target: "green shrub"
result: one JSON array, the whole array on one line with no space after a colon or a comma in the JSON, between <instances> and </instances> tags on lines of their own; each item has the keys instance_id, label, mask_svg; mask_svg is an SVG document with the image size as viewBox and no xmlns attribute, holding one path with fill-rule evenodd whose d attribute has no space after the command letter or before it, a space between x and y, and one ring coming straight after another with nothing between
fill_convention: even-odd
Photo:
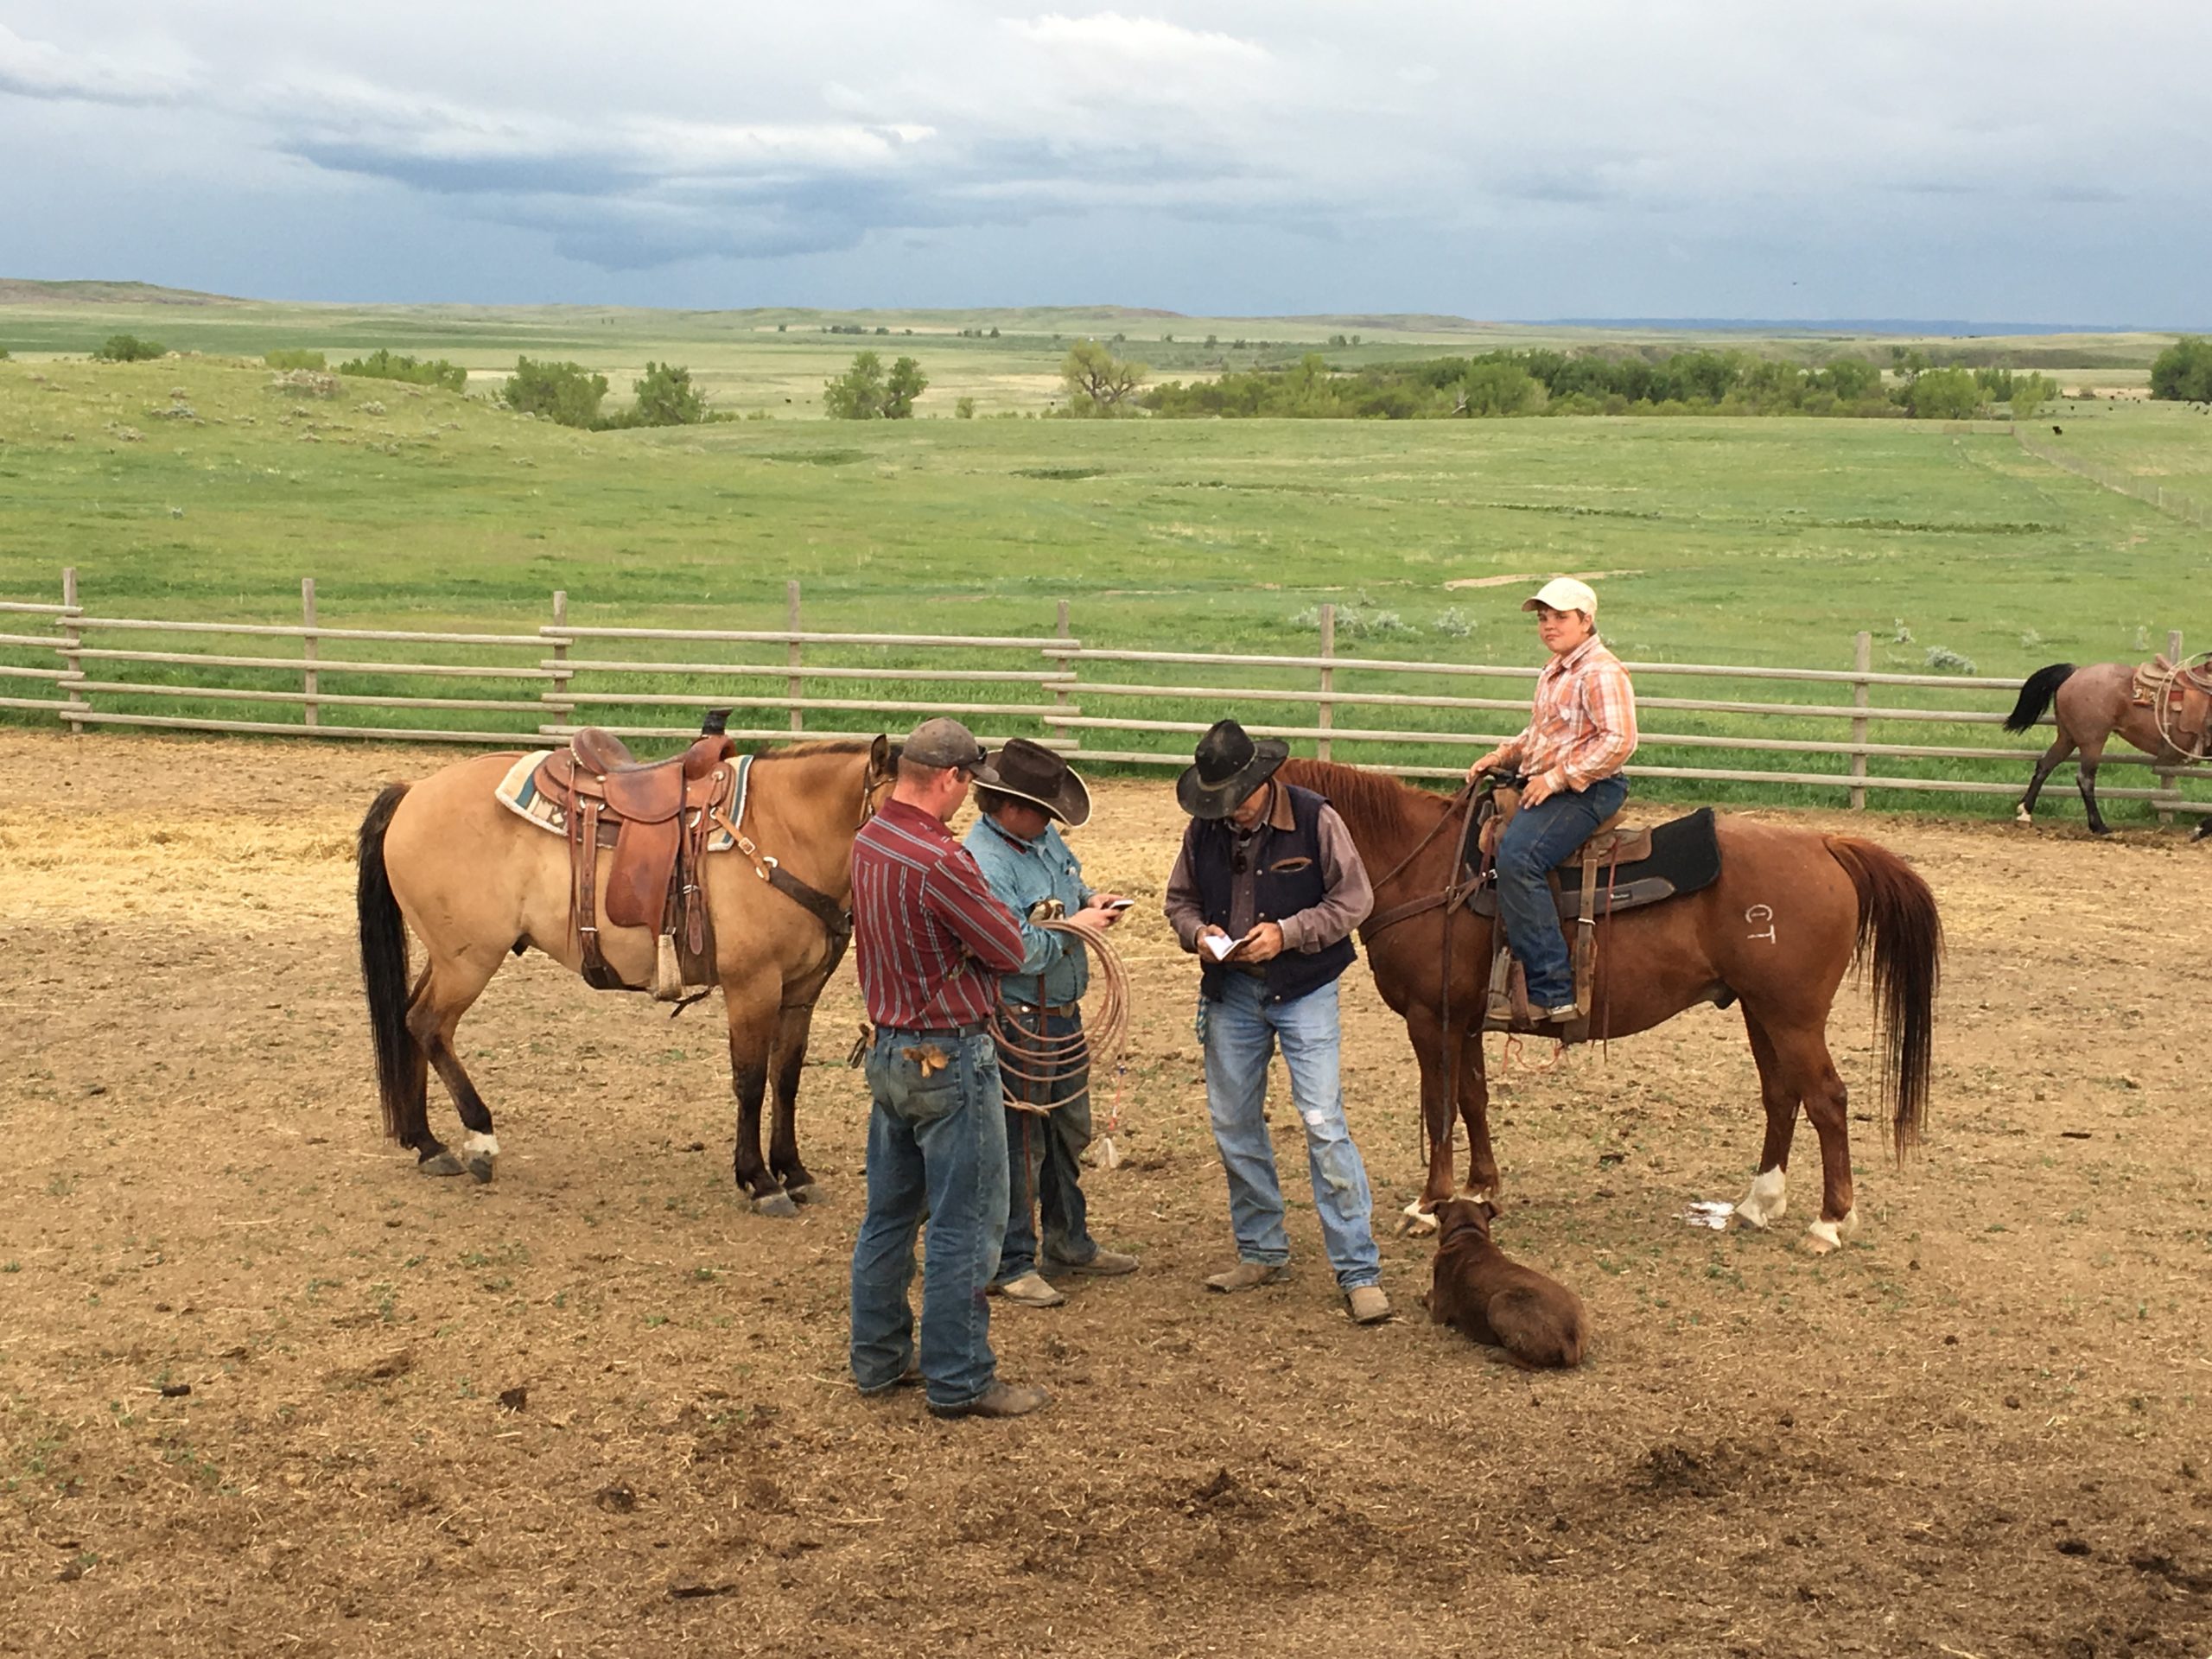
<instances>
[{"instance_id":1,"label":"green shrub","mask_svg":"<svg viewBox=\"0 0 2212 1659\"><path fill-rule=\"evenodd\" d=\"M1928 647L1925 657L1925 664L1931 671L1941 672L1953 672L1970 676L1977 672L1974 660L1941 645Z\"/></svg>"},{"instance_id":2,"label":"green shrub","mask_svg":"<svg viewBox=\"0 0 2212 1659\"><path fill-rule=\"evenodd\" d=\"M519 356L513 375L500 387L499 402L518 413L538 415L570 427L590 429L599 423L599 407L609 386L606 378L572 362L536 361Z\"/></svg>"},{"instance_id":3,"label":"green shrub","mask_svg":"<svg viewBox=\"0 0 2212 1659\"><path fill-rule=\"evenodd\" d=\"M468 372L463 367L443 359L422 359L379 348L376 352L340 365L338 372L344 375L385 379L410 384L437 386L454 391L466 391Z\"/></svg>"},{"instance_id":4,"label":"green shrub","mask_svg":"<svg viewBox=\"0 0 2212 1659\"><path fill-rule=\"evenodd\" d=\"M326 355L322 352L297 348L280 348L265 353L264 362L269 368L278 370L296 370L323 371L327 367Z\"/></svg>"},{"instance_id":5,"label":"green shrub","mask_svg":"<svg viewBox=\"0 0 2212 1659\"><path fill-rule=\"evenodd\" d=\"M2184 336L2159 353L2151 370L2152 396L2157 399L2212 402L2212 337Z\"/></svg>"},{"instance_id":6,"label":"green shrub","mask_svg":"<svg viewBox=\"0 0 2212 1659\"><path fill-rule=\"evenodd\" d=\"M700 423L708 418L706 394L693 385L689 368L647 361L645 377L632 383L636 397L635 423L643 426L663 426Z\"/></svg>"},{"instance_id":7,"label":"green shrub","mask_svg":"<svg viewBox=\"0 0 2212 1659\"><path fill-rule=\"evenodd\" d=\"M167 354L167 348L157 342L141 339L130 334L118 334L108 337L92 354L95 360L112 362L131 362L156 359Z\"/></svg>"},{"instance_id":8,"label":"green shrub","mask_svg":"<svg viewBox=\"0 0 2212 1659\"><path fill-rule=\"evenodd\" d=\"M916 359L904 355L897 359L887 375L879 355L871 350L857 353L846 373L825 383L824 409L831 417L842 419L911 418L913 403L929 384Z\"/></svg>"},{"instance_id":9,"label":"green shrub","mask_svg":"<svg viewBox=\"0 0 2212 1659\"><path fill-rule=\"evenodd\" d=\"M972 421L976 412L976 401L973 396L963 396L956 400L954 411L956 418ZM0 358L4 358L5 353L0 351Z\"/></svg>"},{"instance_id":10,"label":"green shrub","mask_svg":"<svg viewBox=\"0 0 2212 1659\"><path fill-rule=\"evenodd\" d=\"M1918 375L1904 391L1904 403L1910 414L1916 419L1965 419L1973 417L1981 407L1982 390L1971 372L1962 368L1932 369Z\"/></svg>"}]
</instances>

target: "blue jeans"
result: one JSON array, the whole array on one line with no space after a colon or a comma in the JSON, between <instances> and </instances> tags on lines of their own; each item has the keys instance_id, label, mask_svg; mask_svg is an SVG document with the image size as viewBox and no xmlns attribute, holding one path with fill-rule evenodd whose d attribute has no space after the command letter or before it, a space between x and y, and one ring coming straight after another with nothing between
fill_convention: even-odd
<instances>
[{"instance_id":1,"label":"blue jeans","mask_svg":"<svg viewBox=\"0 0 2212 1659\"><path fill-rule=\"evenodd\" d=\"M1629 791L1626 779L1618 775L1596 781L1581 791L1562 791L1534 806L1523 805L1502 835L1495 859L1499 913L1511 950L1524 969L1529 1005L1537 1012L1573 1002L1571 959L1546 875L1592 834L1598 824L1620 810Z\"/></svg>"},{"instance_id":2,"label":"blue jeans","mask_svg":"<svg viewBox=\"0 0 2212 1659\"><path fill-rule=\"evenodd\" d=\"M1269 1002L1263 982L1246 974L1225 975L1223 998L1205 1007L1205 1053L1211 1123L1228 1179L1233 1230L1241 1260L1268 1265L1281 1265L1290 1257L1284 1205L1264 1113L1269 1060L1279 1042L1290 1077L1294 1103L1305 1128L1313 1189L1326 1252L1341 1289L1378 1284L1381 1258L1370 1227L1371 1198L1362 1160L1346 1127L1339 1071L1338 990L1334 982L1291 1002Z\"/></svg>"},{"instance_id":3,"label":"blue jeans","mask_svg":"<svg viewBox=\"0 0 2212 1659\"><path fill-rule=\"evenodd\" d=\"M916 1232L925 1213L929 1217L918 1360L931 1404L963 1405L982 1395L996 1378L985 1294L996 1267L1007 1205L1007 1146L995 1050L987 1031L960 1036L878 1028L865 1065L873 1099L867 1155L867 1205L852 1263L850 1365L864 1393L891 1388L916 1357L908 1291L914 1274ZM922 1063L933 1049L946 1063L925 1077Z\"/></svg>"},{"instance_id":4,"label":"blue jeans","mask_svg":"<svg viewBox=\"0 0 2212 1659\"><path fill-rule=\"evenodd\" d=\"M1001 1050L1005 1084L1018 1098L1040 1104L1062 1102L1043 1115L1005 1108L1009 1176L1009 1203L996 1282L1002 1285L1036 1270L1040 1222L1045 1256L1055 1262L1082 1263L1094 1257L1099 1247L1088 1232L1086 1201L1079 1185L1079 1155L1093 1137L1086 1058L1033 1083L1016 1079L1007 1059L1031 1071L1045 1071L1046 1061L1025 1057L1037 1045L1019 1040L1030 1036L1057 1046L1082 1030L1080 1016L1014 1013L1005 1017L1019 1025L1018 1046Z\"/></svg>"}]
</instances>

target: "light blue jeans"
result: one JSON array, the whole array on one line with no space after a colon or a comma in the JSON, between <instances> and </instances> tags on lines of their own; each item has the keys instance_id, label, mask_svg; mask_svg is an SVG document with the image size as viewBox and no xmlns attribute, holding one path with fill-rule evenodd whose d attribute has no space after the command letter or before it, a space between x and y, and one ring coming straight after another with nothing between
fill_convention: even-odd
<instances>
[{"instance_id":1,"label":"light blue jeans","mask_svg":"<svg viewBox=\"0 0 2212 1659\"><path fill-rule=\"evenodd\" d=\"M1629 791L1626 779L1618 775L1595 781L1582 791L1562 791L1534 806L1522 805L1501 836L1495 860L1498 907L1510 950L1524 968L1529 1003L1535 1013L1574 1002L1571 957L1546 876L1588 838L1598 824L1620 810Z\"/></svg>"},{"instance_id":2,"label":"light blue jeans","mask_svg":"<svg viewBox=\"0 0 2212 1659\"><path fill-rule=\"evenodd\" d=\"M917 1356L909 1290L916 1268L916 1232L925 1212L928 1223L918 1357L929 1402L938 1406L963 1405L982 1395L996 1379L985 1294L995 1271L1008 1208L1007 1151L995 1048L987 1030L963 1037L878 1028L865 1069L874 1101L867 1149L867 1209L855 1245L851 1273L850 1369L863 1393L891 1389ZM932 1048L947 1064L924 1075L921 1060Z\"/></svg>"},{"instance_id":3,"label":"light blue jeans","mask_svg":"<svg viewBox=\"0 0 2212 1659\"><path fill-rule=\"evenodd\" d=\"M1326 1253L1343 1290L1379 1283L1380 1258L1370 1225L1371 1199L1363 1164L1347 1129L1340 1079L1338 990L1334 982L1291 1002L1270 1003L1263 982L1247 974L1227 974L1223 999L1205 1007L1205 1053L1211 1123L1228 1179L1233 1230L1241 1260L1273 1266L1290 1259L1283 1198L1264 1114L1269 1061L1279 1043L1291 1081L1293 1101L1304 1128L1315 1204Z\"/></svg>"}]
</instances>

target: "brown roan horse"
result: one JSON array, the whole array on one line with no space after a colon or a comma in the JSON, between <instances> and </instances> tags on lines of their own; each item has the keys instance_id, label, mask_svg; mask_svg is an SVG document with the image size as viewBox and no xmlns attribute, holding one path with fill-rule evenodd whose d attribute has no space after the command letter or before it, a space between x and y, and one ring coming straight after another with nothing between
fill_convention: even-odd
<instances>
[{"instance_id":1,"label":"brown roan horse","mask_svg":"<svg viewBox=\"0 0 2212 1659\"><path fill-rule=\"evenodd\" d=\"M363 967L386 1133L416 1151L424 1173L490 1179L499 1151L491 1115L457 1057L455 1027L508 955L534 947L577 972L582 955L571 920L568 842L502 805L493 791L518 757L511 753L461 760L415 783L389 785L372 804L359 830L358 907ZM842 946L816 915L766 882L740 851L709 854L704 874L738 1109L734 1175L757 1211L787 1216L819 1192L798 1153L794 1109L814 1005ZM760 754L753 767L742 825L762 853L839 906L849 906L851 842L891 778L892 745L878 739L804 742ZM650 980L656 943L652 929L606 927L600 935L606 960L632 985ZM457 1158L427 1124L427 1072L435 1069L469 1134ZM776 1113L767 1161L761 1158L760 1128L764 1091L773 1084ZM407 929L422 942L428 960L410 987ZM600 860L601 915L608 861Z\"/></svg>"},{"instance_id":2,"label":"brown roan horse","mask_svg":"<svg viewBox=\"0 0 2212 1659\"><path fill-rule=\"evenodd\" d=\"M2029 785L2015 812L2019 823L2031 823L2039 793L2050 772L2078 749L2076 785L2093 833L2109 833L2095 798L2095 778L2107 741L2114 733L2158 763L2177 766L2202 757L2212 742L2212 671L2200 666L2183 669L2177 704L2168 711L2163 730L2159 709L2134 702L2135 667L2123 663L2102 663L2080 667L2062 662L2038 670L2026 679L2004 730L2025 733L2049 710L2057 728L2052 745L2037 762ZM2212 830L2212 817L2199 822L2198 838Z\"/></svg>"},{"instance_id":3,"label":"brown roan horse","mask_svg":"<svg viewBox=\"0 0 2212 1659\"><path fill-rule=\"evenodd\" d=\"M1830 1008L1847 969L1865 959L1885 1034L1882 1086L1897 1155L1917 1141L1924 1117L1942 933L1934 897L1923 880L1897 855L1870 842L1723 815L1715 819L1721 872L1713 887L1605 919L1592 987L1590 1039L1618 1038L1653 1027L1698 1004L1739 1002L1760 1078L1767 1130L1757 1173L1735 1215L1762 1229L1783 1214L1788 1159L1801 1104L1819 1137L1823 1201L1804 1243L1815 1252L1833 1249L1857 1227L1847 1128L1847 1093L1825 1040ZM1440 906L1370 934L1368 961L1384 1000L1404 1019L1419 1064L1430 1164L1423 1192L1406 1213L1421 1231L1435 1205L1452 1197L1454 1107L1469 1135L1468 1176L1459 1195L1488 1199L1501 1185L1487 1124L1487 1084L1478 1025L1491 957L1491 919L1463 910L1449 918ZM1326 796L1344 822L1376 887L1376 914L1446 888L1454 875L1459 825L1439 823L1466 805L1351 766L1292 759L1277 775Z\"/></svg>"}]
</instances>

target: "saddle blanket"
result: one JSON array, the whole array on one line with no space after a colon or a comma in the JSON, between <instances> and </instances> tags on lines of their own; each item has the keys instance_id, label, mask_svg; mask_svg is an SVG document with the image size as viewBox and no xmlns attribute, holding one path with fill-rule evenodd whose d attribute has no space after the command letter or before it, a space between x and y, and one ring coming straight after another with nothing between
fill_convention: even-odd
<instances>
[{"instance_id":1,"label":"saddle blanket","mask_svg":"<svg viewBox=\"0 0 2212 1659\"><path fill-rule=\"evenodd\" d=\"M554 751L537 751L519 757L495 788L495 798L504 805L543 830L565 836L567 832L565 816L555 800L536 789L537 771ZM736 776L728 818L731 823L742 824L753 755L734 756ZM727 830L716 827L704 845L709 853L730 850L735 843Z\"/></svg>"},{"instance_id":2,"label":"saddle blanket","mask_svg":"<svg viewBox=\"0 0 2212 1659\"><path fill-rule=\"evenodd\" d=\"M1601 865L1594 903L1595 914L1627 909L1701 891L1719 880L1720 864L1713 810L1704 807L1687 816L1651 828L1652 852L1648 858L1612 868ZM1579 915L1580 906L1580 870L1567 865L1555 873L1559 888L1555 901L1563 918ZM1478 915L1495 916L1497 900L1495 887L1486 885L1474 894L1470 907Z\"/></svg>"}]
</instances>

